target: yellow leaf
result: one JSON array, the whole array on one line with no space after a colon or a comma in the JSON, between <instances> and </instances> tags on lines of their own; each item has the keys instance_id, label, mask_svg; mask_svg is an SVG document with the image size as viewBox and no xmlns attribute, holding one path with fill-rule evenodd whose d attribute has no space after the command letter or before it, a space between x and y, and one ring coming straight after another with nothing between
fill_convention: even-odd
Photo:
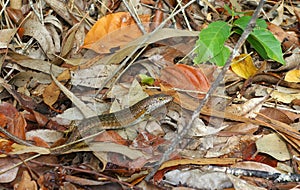
<instances>
[{"instance_id":1,"label":"yellow leaf","mask_svg":"<svg viewBox=\"0 0 300 190\"><path fill-rule=\"evenodd\" d=\"M257 68L254 66L252 58L247 54L241 54L233 59L233 61L231 65L231 69L239 76L243 78L247 79L252 76L257 72Z\"/></svg>"},{"instance_id":2,"label":"yellow leaf","mask_svg":"<svg viewBox=\"0 0 300 190\"><path fill-rule=\"evenodd\" d=\"M300 70L292 70L288 72L287 72L284 80L288 82L300 82Z\"/></svg>"}]
</instances>

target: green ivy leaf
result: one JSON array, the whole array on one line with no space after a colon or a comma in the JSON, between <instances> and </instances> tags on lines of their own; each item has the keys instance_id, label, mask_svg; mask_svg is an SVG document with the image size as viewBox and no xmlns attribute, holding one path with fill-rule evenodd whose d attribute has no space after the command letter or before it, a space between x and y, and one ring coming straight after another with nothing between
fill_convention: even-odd
<instances>
[{"instance_id":1,"label":"green ivy leaf","mask_svg":"<svg viewBox=\"0 0 300 190\"><path fill-rule=\"evenodd\" d=\"M249 36L247 40L253 47L264 59L268 59L269 58L274 60L283 64L285 64L283 57L281 46L280 42L278 41L270 31L266 29L267 25L265 21L261 19L257 19L257 25L253 30ZM234 22L234 26L238 27L240 29L235 30L236 33L240 34L243 32L240 30L245 30L246 27L251 18L252 17L244 16Z\"/></svg>"},{"instance_id":2,"label":"green ivy leaf","mask_svg":"<svg viewBox=\"0 0 300 190\"><path fill-rule=\"evenodd\" d=\"M196 43L196 48L195 52L197 55L193 61L197 64L202 63L208 61L212 62L219 66L223 66L228 58L230 53L228 48L224 46L225 41L229 38L230 34L231 26L230 26L225 22L221 21L217 21L210 24L207 28L202 30L199 35L199 38Z\"/></svg>"}]
</instances>

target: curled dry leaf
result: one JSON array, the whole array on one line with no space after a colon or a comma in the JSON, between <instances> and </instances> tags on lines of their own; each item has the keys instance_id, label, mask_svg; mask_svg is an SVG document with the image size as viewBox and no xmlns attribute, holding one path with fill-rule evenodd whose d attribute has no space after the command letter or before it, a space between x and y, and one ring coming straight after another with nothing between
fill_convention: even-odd
<instances>
[{"instance_id":1,"label":"curled dry leaf","mask_svg":"<svg viewBox=\"0 0 300 190\"><path fill-rule=\"evenodd\" d=\"M197 91L201 92L199 94L190 92L189 94L194 97L201 98L203 98L205 94L209 89L210 88L210 84L207 78L200 68L198 68L181 64L177 64L177 65L165 67L161 72L160 80L167 86L169 86L181 89L182 90Z\"/></svg>"},{"instance_id":2,"label":"curled dry leaf","mask_svg":"<svg viewBox=\"0 0 300 190\"><path fill-rule=\"evenodd\" d=\"M107 15L96 22L86 36L83 47L84 48L92 49L94 51L98 53L110 53L111 48L118 48L123 46L137 38L143 34L135 23L134 19L130 15L130 13L126 12L119 12L113 14ZM139 17L141 21L146 29L146 31L149 30L147 25L150 20L150 15L140 15Z\"/></svg>"},{"instance_id":3,"label":"curled dry leaf","mask_svg":"<svg viewBox=\"0 0 300 190\"><path fill-rule=\"evenodd\" d=\"M27 35L32 37L37 40L43 50L44 53L45 51L50 59L54 58L54 54L59 51L60 51L60 38L56 30L56 28L62 30L61 26L58 20L54 17L50 15L50 18L45 21L52 24L44 25L39 22L39 21L33 18L32 17L26 20L23 25L24 31L24 35Z\"/></svg>"}]
</instances>

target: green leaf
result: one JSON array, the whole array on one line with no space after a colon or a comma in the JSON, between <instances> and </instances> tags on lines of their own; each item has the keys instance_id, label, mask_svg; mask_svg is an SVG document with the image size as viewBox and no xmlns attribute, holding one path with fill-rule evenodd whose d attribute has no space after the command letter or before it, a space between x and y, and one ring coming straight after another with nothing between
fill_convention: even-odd
<instances>
[{"instance_id":1,"label":"green leaf","mask_svg":"<svg viewBox=\"0 0 300 190\"><path fill-rule=\"evenodd\" d=\"M252 33L251 32L251 37L261 45L262 45L266 53L269 58L274 60L280 63L285 64L285 60L283 59L283 55L280 42L276 39L272 33L266 29L262 29L254 29ZM259 52L256 48L258 48L252 42L253 47L255 48L257 52Z\"/></svg>"},{"instance_id":2,"label":"green leaf","mask_svg":"<svg viewBox=\"0 0 300 190\"><path fill-rule=\"evenodd\" d=\"M234 26L238 27L244 31L248 24L251 18L250 16L244 16L238 19L234 22ZM267 25L265 21L261 19L257 19L256 24L256 28L267 28Z\"/></svg>"},{"instance_id":3,"label":"green leaf","mask_svg":"<svg viewBox=\"0 0 300 190\"><path fill-rule=\"evenodd\" d=\"M154 83L154 79L153 78L148 76L149 75L142 74L137 75L140 77L141 81L142 84L149 85L153 85Z\"/></svg>"},{"instance_id":4,"label":"green leaf","mask_svg":"<svg viewBox=\"0 0 300 190\"><path fill-rule=\"evenodd\" d=\"M195 52L197 55L193 61L197 64L202 63L208 61L212 62L219 66L223 66L228 58L229 56L229 50L224 45L225 41L229 38L230 34L231 27L225 22L221 21L217 21L210 24L207 28L202 30L199 35L199 38L196 43L196 48Z\"/></svg>"},{"instance_id":5,"label":"green leaf","mask_svg":"<svg viewBox=\"0 0 300 190\"><path fill-rule=\"evenodd\" d=\"M266 29L267 25L265 21L261 19L257 19L257 25L253 30L249 36L247 40L260 55L262 58L267 59L269 58L274 60L283 64L285 64L283 57L281 46L280 42L276 39L272 33ZM234 26L240 28L235 30L236 33L240 34L243 32L240 30L245 30L246 27L251 18L252 17L244 16L234 22Z\"/></svg>"}]
</instances>

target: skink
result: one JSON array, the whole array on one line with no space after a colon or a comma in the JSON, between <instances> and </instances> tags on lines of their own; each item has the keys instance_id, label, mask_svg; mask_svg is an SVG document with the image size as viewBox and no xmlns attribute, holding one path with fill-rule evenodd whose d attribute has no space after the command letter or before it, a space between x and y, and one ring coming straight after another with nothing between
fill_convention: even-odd
<instances>
[{"instance_id":1,"label":"skink","mask_svg":"<svg viewBox=\"0 0 300 190\"><path fill-rule=\"evenodd\" d=\"M115 129L119 129L128 127L138 123L146 119L152 112L168 103L172 101L172 96L161 94L150 96L138 102L130 107L113 113L105 114L89 118L82 120L78 126L74 129L66 143L69 144L77 140L81 137L85 137L94 134L98 133L104 130ZM73 146L65 146L65 147L54 150L53 153L61 153L68 150Z\"/></svg>"}]
</instances>

